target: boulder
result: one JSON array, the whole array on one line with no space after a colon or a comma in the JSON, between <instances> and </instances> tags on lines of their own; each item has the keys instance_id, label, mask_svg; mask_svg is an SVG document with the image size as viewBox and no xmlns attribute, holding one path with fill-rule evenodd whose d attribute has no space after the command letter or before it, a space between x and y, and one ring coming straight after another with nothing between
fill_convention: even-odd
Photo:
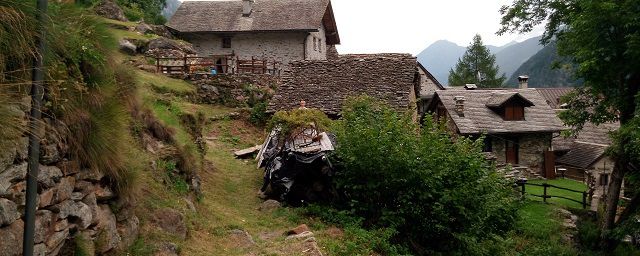
<instances>
[{"instance_id":1,"label":"boulder","mask_svg":"<svg viewBox=\"0 0 640 256\"><path fill-rule=\"evenodd\" d=\"M123 39L119 41L119 50L129 55L135 55L137 52L137 46L128 40L124 39Z\"/></svg>"},{"instance_id":2,"label":"boulder","mask_svg":"<svg viewBox=\"0 0 640 256\"><path fill-rule=\"evenodd\" d=\"M35 244L34 246L34 250L33 255L36 256L46 256L47 250L46 244L42 243L38 244Z\"/></svg>"},{"instance_id":3,"label":"boulder","mask_svg":"<svg viewBox=\"0 0 640 256\"><path fill-rule=\"evenodd\" d=\"M44 188L50 188L56 185L57 182L59 182L63 175L61 171L58 167L54 166L46 166L40 165L37 179L40 186Z\"/></svg>"},{"instance_id":4,"label":"boulder","mask_svg":"<svg viewBox=\"0 0 640 256\"><path fill-rule=\"evenodd\" d=\"M117 224L118 235L119 234L121 238L121 242L118 248L125 250L133 245L139 234L139 220L136 216L132 216L126 220Z\"/></svg>"},{"instance_id":5,"label":"boulder","mask_svg":"<svg viewBox=\"0 0 640 256\"><path fill-rule=\"evenodd\" d=\"M101 181L103 177L104 179L104 174L100 171L96 169L82 169L75 177L77 181L84 180L95 182Z\"/></svg>"},{"instance_id":6,"label":"boulder","mask_svg":"<svg viewBox=\"0 0 640 256\"><path fill-rule=\"evenodd\" d=\"M34 243L40 243L45 242L45 239L50 236L53 231L53 222L54 222L53 218L54 216L52 212L47 210L41 210L36 213L35 227L34 234Z\"/></svg>"},{"instance_id":7,"label":"boulder","mask_svg":"<svg viewBox=\"0 0 640 256\"><path fill-rule=\"evenodd\" d=\"M96 227L97 232L95 242L96 248L96 252L103 254L117 247L120 243L121 239L118 233L115 216L112 212L108 205L99 205L98 210L97 219L98 219Z\"/></svg>"},{"instance_id":8,"label":"boulder","mask_svg":"<svg viewBox=\"0 0 640 256\"><path fill-rule=\"evenodd\" d=\"M70 176L71 177L66 177L61 179L60 183L56 186L56 193L53 202L55 204L66 200L70 198L75 186L75 178Z\"/></svg>"},{"instance_id":9,"label":"boulder","mask_svg":"<svg viewBox=\"0 0 640 256\"><path fill-rule=\"evenodd\" d=\"M0 172L0 195L5 194L10 187L11 187L13 183L19 180L23 180L26 176L27 170L27 163L25 162L19 165L14 165Z\"/></svg>"},{"instance_id":10,"label":"boulder","mask_svg":"<svg viewBox=\"0 0 640 256\"><path fill-rule=\"evenodd\" d=\"M81 192L73 192L70 197L71 200L76 201L80 201L86 196Z\"/></svg>"},{"instance_id":11,"label":"boulder","mask_svg":"<svg viewBox=\"0 0 640 256\"><path fill-rule=\"evenodd\" d=\"M178 256L178 248L176 244L167 242L160 245L157 251L154 255L155 256Z\"/></svg>"},{"instance_id":12,"label":"boulder","mask_svg":"<svg viewBox=\"0 0 640 256\"><path fill-rule=\"evenodd\" d=\"M88 194L93 192L94 191L94 187L93 183L87 181L81 180L80 180L76 182L75 187L75 191L78 191L84 194ZM76 175L76 178L80 177L78 176L80 175Z\"/></svg>"},{"instance_id":13,"label":"boulder","mask_svg":"<svg viewBox=\"0 0 640 256\"><path fill-rule=\"evenodd\" d=\"M247 231L236 229L229 231L228 239L234 242L234 243L233 247L238 248L249 248L255 245L256 245L250 234Z\"/></svg>"},{"instance_id":14,"label":"boulder","mask_svg":"<svg viewBox=\"0 0 640 256\"><path fill-rule=\"evenodd\" d=\"M61 154L58 148L57 144L47 144L45 145L41 145L40 158L40 163L44 165L50 165L59 162L62 158Z\"/></svg>"},{"instance_id":15,"label":"boulder","mask_svg":"<svg viewBox=\"0 0 640 256\"><path fill-rule=\"evenodd\" d=\"M53 199L56 192L56 190L55 188L51 188L49 189L44 191L40 193L39 198L40 198L39 202L39 206L40 208L44 208L49 206L53 204Z\"/></svg>"},{"instance_id":16,"label":"boulder","mask_svg":"<svg viewBox=\"0 0 640 256\"><path fill-rule=\"evenodd\" d=\"M310 231L306 231L299 234L294 234L287 236L285 240L296 239L303 239L311 237L313 237L314 234Z\"/></svg>"},{"instance_id":17,"label":"boulder","mask_svg":"<svg viewBox=\"0 0 640 256\"><path fill-rule=\"evenodd\" d=\"M20 218L9 226L0 228L0 256L15 256L22 255L23 246L22 239L23 241L24 223Z\"/></svg>"},{"instance_id":18,"label":"boulder","mask_svg":"<svg viewBox=\"0 0 640 256\"><path fill-rule=\"evenodd\" d=\"M65 229L70 228L71 225L69 223L67 219L63 219L55 223L53 227L54 227L53 230L57 232L61 231Z\"/></svg>"},{"instance_id":19,"label":"boulder","mask_svg":"<svg viewBox=\"0 0 640 256\"><path fill-rule=\"evenodd\" d=\"M47 241L45 242L47 249L47 251L52 252L57 251L61 248L65 241L69 236L69 231L70 230L66 229L65 230L58 232L53 233L52 235L48 237Z\"/></svg>"},{"instance_id":20,"label":"boulder","mask_svg":"<svg viewBox=\"0 0 640 256\"><path fill-rule=\"evenodd\" d=\"M134 32L135 31L142 34L153 33L153 28L149 25L143 22L141 22L134 28Z\"/></svg>"},{"instance_id":21,"label":"boulder","mask_svg":"<svg viewBox=\"0 0 640 256\"><path fill-rule=\"evenodd\" d=\"M306 224L301 224L295 228L288 231L287 234L288 235L298 234L302 234L302 233L310 231L310 230Z\"/></svg>"},{"instance_id":22,"label":"boulder","mask_svg":"<svg viewBox=\"0 0 640 256\"><path fill-rule=\"evenodd\" d=\"M89 206L90 210L92 214L92 224L97 224L98 208L97 201L94 193L90 193L82 199L82 202Z\"/></svg>"},{"instance_id":23,"label":"boulder","mask_svg":"<svg viewBox=\"0 0 640 256\"><path fill-rule=\"evenodd\" d=\"M155 34L159 36L169 38L173 38L173 35L165 25L151 25L154 34Z\"/></svg>"},{"instance_id":24,"label":"boulder","mask_svg":"<svg viewBox=\"0 0 640 256\"><path fill-rule=\"evenodd\" d=\"M191 44L183 41L178 41L170 39L163 37L159 37L149 41L148 49L145 54L148 56L163 57L182 57L186 55L192 54L196 54L196 52Z\"/></svg>"},{"instance_id":25,"label":"boulder","mask_svg":"<svg viewBox=\"0 0 640 256\"><path fill-rule=\"evenodd\" d=\"M115 194L111 189L110 187L106 186L95 186L95 195L97 200L100 201L106 201L112 199L115 195Z\"/></svg>"},{"instance_id":26,"label":"boulder","mask_svg":"<svg viewBox=\"0 0 640 256\"><path fill-rule=\"evenodd\" d=\"M110 19L122 21L128 21L128 20L124 14L123 10L114 2L111 0L104 0L94 8L94 12L100 16Z\"/></svg>"},{"instance_id":27,"label":"boulder","mask_svg":"<svg viewBox=\"0 0 640 256\"><path fill-rule=\"evenodd\" d=\"M69 176L75 174L79 172L79 163L76 161L72 161L65 159L61 160L63 161L58 162L56 166L62 171L64 176Z\"/></svg>"},{"instance_id":28,"label":"boulder","mask_svg":"<svg viewBox=\"0 0 640 256\"><path fill-rule=\"evenodd\" d=\"M173 209L169 208L165 208L163 209L157 210L153 216L152 221L155 225L166 232L170 234L176 235L182 239L186 239L187 229L184 220L183 215L179 212Z\"/></svg>"},{"instance_id":29,"label":"boulder","mask_svg":"<svg viewBox=\"0 0 640 256\"><path fill-rule=\"evenodd\" d=\"M4 198L0 198L0 227L8 225L19 219L21 215L20 214L17 209L17 205L14 202Z\"/></svg>"},{"instance_id":30,"label":"boulder","mask_svg":"<svg viewBox=\"0 0 640 256\"><path fill-rule=\"evenodd\" d=\"M272 199L264 201L259 208L260 211L271 212L281 207L281 203L278 201Z\"/></svg>"},{"instance_id":31,"label":"boulder","mask_svg":"<svg viewBox=\"0 0 640 256\"><path fill-rule=\"evenodd\" d=\"M78 226L85 229L92 223L93 217L91 210L89 206L82 202L76 202L68 200L53 206L52 209L58 213L58 217L63 219L69 217L69 216L76 217Z\"/></svg>"}]
</instances>

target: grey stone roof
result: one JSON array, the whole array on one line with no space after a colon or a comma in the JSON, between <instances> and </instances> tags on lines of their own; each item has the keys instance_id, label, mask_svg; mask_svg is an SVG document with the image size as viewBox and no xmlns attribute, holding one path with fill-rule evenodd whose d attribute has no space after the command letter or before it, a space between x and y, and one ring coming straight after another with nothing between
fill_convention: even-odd
<instances>
[{"instance_id":1,"label":"grey stone roof","mask_svg":"<svg viewBox=\"0 0 640 256\"><path fill-rule=\"evenodd\" d=\"M461 134L474 134L487 133L491 134L512 133L558 132L564 129L562 123L556 115L554 110L549 107L541 96L534 89L482 90L464 90L454 89L452 90L444 90L436 92L436 100L432 103L431 110L439 101L443 104ZM531 102L534 106L525 107L525 120L519 121L506 121L498 114L486 105L496 100L512 97L516 94ZM454 97L463 95L466 101L464 103L464 117L456 113Z\"/></svg>"},{"instance_id":2,"label":"grey stone roof","mask_svg":"<svg viewBox=\"0 0 640 256\"><path fill-rule=\"evenodd\" d=\"M537 88L536 90L544 97L548 105L549 105L554 109L560 109L561 101L560 103L560 98L565 95L573 91L573 88Z\"/></svg>"},{"instance_id":3,"label":"grey stone roof","mask_svg":"<svg viewBox=\"0 0 640 256\"><path fill-rule=\"evenodd\" d=\"M553 139L552 143L555 150L571 150L575 143L585 143L605 145L606 146L611 145L612 141L609 135L609 132L617 130L620 126L618 122L612 123L604 123L599 125L595 125L590 123L585 123L583 129L578 132L577 136L573 137L566 138L561 136Z\"/></svg>"},{"instance_id":4,"label":"grey stone roof","mask_svg":"<svg viewBox=\"0 0 640 256\"><path fill-rule=\"evenodd\" d=\"M209 32L224 33L247 32L288 31L317 31L323 23L327 30L327 44L336 44L340 42L330 0L256 0L253 5L253 12L247 17L242 16L242 1L237 0L233 1L189 1L183 2L168 22L167 27L181 33L190 33Z\"/></svg>"},{"instance_id":5,"label":"grey stone roof","mask_svg":"<svg viewBox=\"0 0 640 256\"><path fill-rule=\"evenodd\" d=\"M517 92L504 91L506 92L492 94L491 98L487 101L486 106L493 108L501 107L502 106L509 101L513 99L518 99L524 103L526 107L529 107L534 105L532 102L523 97Z\"/></svg>"},{"instance_id":6,"label":"grey stone roof","mask_svg":"<svg viewBox=\"0 0 640 256\"><path fill-rule=\"evenodd\" d=\"M571 151L556 160L556 163L580 168L587 169L603 156L607 146L585 143L578 143L573 144Z\"/></svg>"},{"instance_id":7,"label":"grey stone roof","mask_svg":"<svg viewBox=\"0 0 640 256\"><path fill-rule=\"evenodd\" d=\"M282 84L277 90L266 111L271 113L280 110L287 110L296 108L301 100L305 100L307 107L319 109L330 115L336 115L340 113L344 101L350 96L358 96L364 94L383 100L398 110L407 110L410 106L410 95L415 89L415 80L417 72L417 59L409 54L364 54L360 55L341 55L338 59L325 61L313 60L297 61L290 64L291 70L284 74Z\"/></svg>"}]
</instances>

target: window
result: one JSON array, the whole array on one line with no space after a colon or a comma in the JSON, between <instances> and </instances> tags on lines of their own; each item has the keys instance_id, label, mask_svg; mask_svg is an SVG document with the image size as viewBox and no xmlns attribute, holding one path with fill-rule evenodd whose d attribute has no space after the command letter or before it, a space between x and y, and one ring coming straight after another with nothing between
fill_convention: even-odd
<instances>
[{"instance_id":1,"label":"window","mask_svg":"<svg viewBox=\"0 0 640 256\"><path fill-rule=\"evenodd\" d=\"M609 175L610 174L601 174L600 177L600 185L602 186L606 186L608 185Z\"/></svg>"},{"instance_id":2,"label":"window","mask_svg":"<svg viewBox=\"0 0 640 256\"><path fill-rule=\"evenodd\" d=\"M484 139L483 144L483 152L492 152L492 142L491 138L487 135Z\"/></svg>"},{"instance_id":3,"label":"window","mask_svg":"<svg viewBox=\"0 0 640 256\"><path fill-rule=\"evenodd\" d=\"M316 37L313 37L313 49L316 50L317 50L317 44Z\"/></svg>"},{"instance_id":4,"label":"window","mask_svg":"<svg viewBox=\"0 0 640 256\"><path fill-rule=\"evenodd\" d=\"M231 48L231 37L223 37L222 40L222 48Z\"/></svg>"},{"instance_id":5,"label":"window","mask_svg":"<svg viewBox=\"0 0 640 256\"><path fill-rule=\"evenodd\" d=\"M510 103L505 105L504 110L504 120L509 121L525 120L524 119L524 108L523 106L516 103Z\"/></svg>"}]
</instances>

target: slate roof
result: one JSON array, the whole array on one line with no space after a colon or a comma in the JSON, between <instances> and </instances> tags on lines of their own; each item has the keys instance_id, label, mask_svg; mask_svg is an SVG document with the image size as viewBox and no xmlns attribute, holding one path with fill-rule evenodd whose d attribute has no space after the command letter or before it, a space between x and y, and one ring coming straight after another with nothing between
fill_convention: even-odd
<instances>
[{"instance_id":1,"label":"slate roof","mask_svg":"<svg viewBox=\"0 0 640 256\"><path fill-rule=\"evenodd\" d=\"M327 30L327 44L339 44L340 41L330 0L256 0L253 5L253 12L247 17L242 16L242 0L234 1L187 1L182 3L166 25L171 29L181 33L202 33L207 32L224 33L247 32L290 31L305 31L312 32L317 31L323 23Z\"/></svg>"},{"instance_id":2,"label":"slate roof","mask_svg":"<svg viewBox=\"0 0 640 256\"><path fill-rule=\"evenodd\" d=\"M540 93L542 97L546 100L547 104L551 106L551 108L556 109L561 109L560 104L561 106L560 99L561 97L573 91L573 88L537 88L538 93Z\"/></svg>"},{"instance_id":3,"label":"slate roof","mask_svg":"<svg viewBox=\"0 0 640 256\"><path fill-rule=\"evenodd\" d=\"M350 96L358 96L364 94L383 100L398 110L408 110L411 102L410 95L415 87L415 80L417 72L416 58L408 54L351 54L349 55L341 55L338 59L329 61L311 60L297 61L290 63L291 70L284 74L282 85L277 89L276 93L268 105L267 112L272 113L279 110L288 110L298 107L300 101L305 99L307 107L319 109L330 115L339 115L345 100Z\"/></svg>"},{"instance_id":4,"label":"slate roof","mask_svg":"<svg viewBox=\"0 0 640 256\"><path fill-rule=\"evenodd\" d=\"M556 163L580 168L585 169L589 168L593 164L603 156L607 146L585 143L574 143L571 150L566 154L556 160Z\"/></svg>"},{"instance_id":5,"label":"slate roof","mask_svg":"<svg viewBox=\"0 0 640 256\"><path fill-rule=\"evenodd\" d=\"M590 123L586 123L581 131L577 135L576 137L572 137L566 138L561 136L553 139L552 144L555 150L569 150L573 148L573 144L579 142L595 144L606 145L611 145L611 139L608 132L617 130L620 126L618 122L613 123L607 123L601 124L597 126Z\"/></svg>"},{"instance_id":6,"label":"slate roof","mask_svg":"<svg viewBox=\"0 0 640 256\"><path fill-rule=\"evenodd\" d=\"M524 103L526 107L535 106L532 102L521 96L521 94L517 92L512 92L506 91L508 92L501 93L497 93L493 94L486 104L487 107L494 108L500 107L502 106L509 101L516 98Z\"/></svg>"},{"instance_id":7,"label":"slate roof","mask_svg":"<svg viewBox=\"0 0 640 256\"><path fill-rule=\"evenodd\" d=\"M555 111L548 106L544 99L534 89L484 90L445 90L436 92L436 99L432 104L430 108L433 112L436 102L442 102L452 120L458 128L460 134L478 134L486 132L490 134L513 133L558 132L564 129L562 123L556 115ZM525 107L525 120L517 121L506 121L498 114L486 105L494 99L498 99L511 96L512 98L516 93L523 98L529 101L534 105L530 107ZM466 100L464 103L464 116L458 115L455 108L454 96L464 96Z\"/></svg>"}]
</instances>

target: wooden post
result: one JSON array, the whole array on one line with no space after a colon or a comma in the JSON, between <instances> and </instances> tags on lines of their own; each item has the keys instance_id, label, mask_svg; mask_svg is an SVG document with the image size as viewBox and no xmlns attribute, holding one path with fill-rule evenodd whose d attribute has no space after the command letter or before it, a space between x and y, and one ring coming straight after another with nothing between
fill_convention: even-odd
<instances>
[{"instance_id":1,"label":"wooden post","mask_svg":"<svg viewBox=\"0 0 640 256\"><path fill-rule=\"evenodd\" d=\"M582 205L583 209L586 209L587 201L587 194L588 193L584 192L583 193Z\"/></svg>"},{"instance_id":2,"label":"wooden post","mask_svg":"<svg viewBox=\"0 0 640 256\"><path fill-rule=\"evenodd\" d=\"M185 55L183 58L183 73L189 73L189 68L187 62L187 58Z\"/></svg>"},{"instance_id":3,"label":"wooden post","mask_svg":"<svg viewBox=\"0 0 640 256\"><path fill-rule=\"evenodd\" d=\"M544 194L543 192L543 200L546 204L547 194L547 189L548 185L549 184L545 183L543 185Z\"/></svg>"},{"instance_id":4,"label":"wooden post","mask_svg":"<svg viewBox=\"0 0 640 256\"><path fill-rule=\"evenodd\" d=\"M160 60L157 56L156 59L156 73L160 73Z\"/></svg>"}]
</instances>

